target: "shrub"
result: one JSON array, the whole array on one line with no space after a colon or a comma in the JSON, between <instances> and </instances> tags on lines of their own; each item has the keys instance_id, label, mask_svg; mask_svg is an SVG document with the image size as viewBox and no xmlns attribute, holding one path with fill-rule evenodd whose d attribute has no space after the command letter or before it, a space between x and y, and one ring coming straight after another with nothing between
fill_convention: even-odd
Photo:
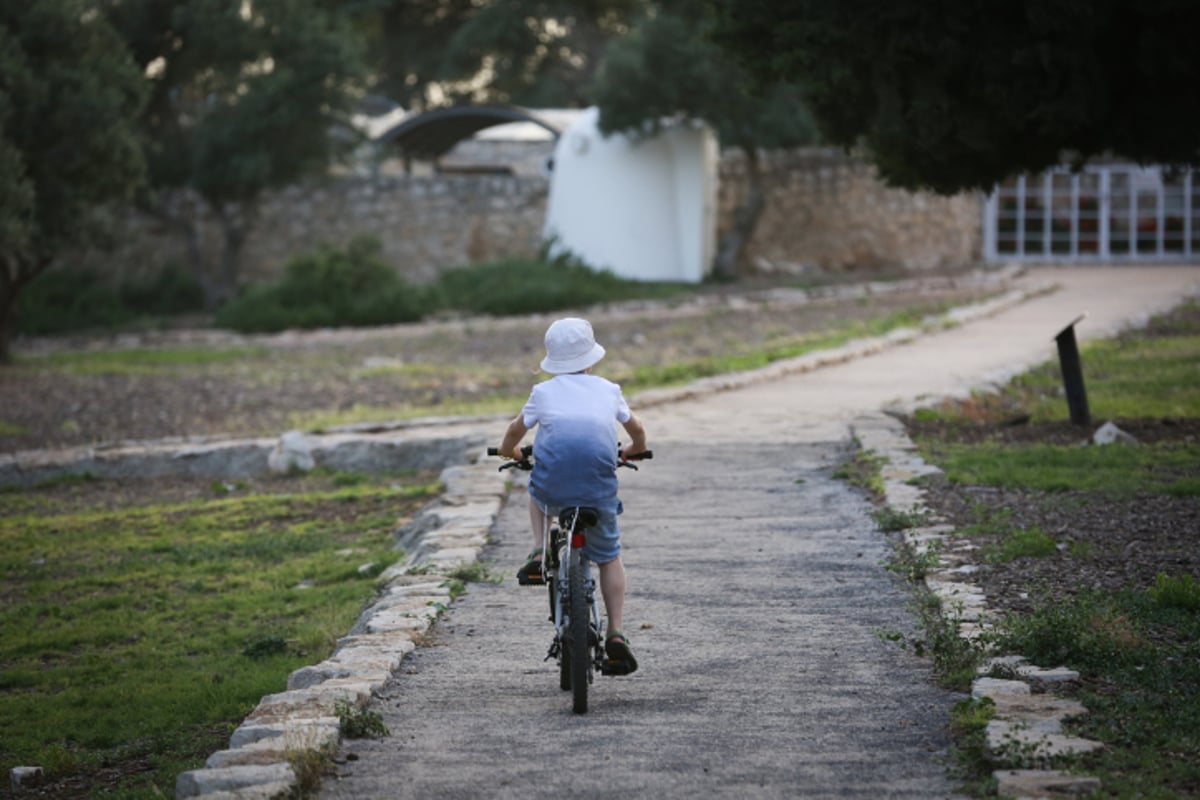
<instances>
[{"instance_id":1,"label":"shrub","mask_svg":"<svg viewBox=\"0 0 1200 800\"><path fill-rule=\"evenodd\" d=\"M1149 589L1148 593L1158 606L1165 608L1177 608L1192 611L1200 611L1200 585L1189 575L1184 574L1178 577L1170 577L1160 572L1156 578L1155 586Z\"/></svg>"},{"instance_id":2,"label":"shrub","mask_svg":"<svg viewBox=\"0 0 1200 800\"><path fill-rule=\"evenodd\" d=\"M607 272L593 270L574 257L564 255L551 259L515 259L462 267L445 273L437 284L446 307L461 311L499 316L554 311L628 299L671 295L682 290L679 285L655 284L625 280Z\"/></svg>"},{"instance_id":3,"label":"shrub","mask_svg":"<svg viewBox=\"0 0 1200 800\"><path fill-rule=\"evenodd\" d=\"M1025 616L1013 615L1004 620L999 638L1002 646L1013 652L1021 653L1036 663L1055 664L1068 664L1076 668L1100 671L1135 661L1145 650L1145 642L1134 620L1110 598L1097 594L1087 594L1043 604L1033 613Z\"/></svg>"},{"instance_id":4,"label":"shrub","mask_svg":"<svg viewBox=\"0 0 1200 800\"><path fill-rule=\"evenodd\" d=\"M159 317L202 308L203 296L198 282L179 267L170 265L149 276L121 279L90 269L56 266L44 272L21 291L16 302L18 332L29 335L42 335L118 326L146 317Z\"/></svg>"},{"instance_id":5,"label":"shrub","mask_svg":"<svg viewBox=\"0 0 1200 800\"><path fill-rule=\"evenodd\" d=\"M294 259L287 264L283 277L276 283L252 287L218 311L215 324L244 332L271 332L286 329L390 324L420 319L429 304L428 292L409 285L381 259L379 242L373 238L361 237L354 240L343 250L327 248Z\"/></svg>"}]
</instances>

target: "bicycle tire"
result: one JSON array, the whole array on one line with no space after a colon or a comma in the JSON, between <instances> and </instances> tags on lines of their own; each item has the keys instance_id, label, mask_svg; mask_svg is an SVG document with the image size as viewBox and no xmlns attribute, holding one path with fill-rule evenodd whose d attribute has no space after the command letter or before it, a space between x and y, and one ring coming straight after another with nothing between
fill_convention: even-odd
<instances>
[{"instance_id":1,"label":"bicycle tire","mask_svg":"<svg viewBox=\"0 0 1200 800\"><path fill-rule=\"evenodd\" d=\"M572 549L570 555L568 578L569 586L569 638L563 658L568 664L573 701L573 711L578 714L586 713L588 705L589 652L588 629L590 616L586 593L586 566L579 551Z\"/></svg>"},{"instance_id":2,"label":"bicycle tire","mask_svg":"<svg viewBox=\"0 0 1200 800\"><path fill-rule=\"evenodd\" d=\"M560 690L565 691L571 691L571 679L570 666L571 662L569 649L565 640L559 641L558 656L558 661L560 672ZM554 586L559 577L555 574L550 581L551 622L555 621L555 611L556 599Z\"/></svg>"}]
</instances>

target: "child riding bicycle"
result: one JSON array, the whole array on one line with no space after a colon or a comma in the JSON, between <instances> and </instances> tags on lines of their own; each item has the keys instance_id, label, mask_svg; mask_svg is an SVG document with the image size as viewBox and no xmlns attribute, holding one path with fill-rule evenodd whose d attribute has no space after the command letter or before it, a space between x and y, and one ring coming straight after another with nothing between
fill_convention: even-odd
<instances>
[{"instance_id":1,"label":"child riding bicycle","mask_svg":"<svg viewBox=\"0 0 1200 800\"><path fill-rule=\"evenodd\" d=\"M530 515L535 547L517 576L521 585L544 584L542 542L547 518L563 508L585 506L598 509L601 518L595 530L588 535L584 555L599 566L600 586L609 624L604 646L609 658L625 662L627 674L638 668L627 637L621 632L626 581L616 516L622 512L616 473L619 460L615 423L619 423L633 440L619 455L628 457L647 451L644 424L631 412L618 385L591 373L591 368L607 353L596 341L590 323L580 318L563 318L550 325L545 334L546 355L540 367L555 377L534 386L522 412L510 422L498 450L504 457L522 458L518 446L529 429L539 426L534 446L534 464L529 483Z\"/></svg>"}]
</instances>

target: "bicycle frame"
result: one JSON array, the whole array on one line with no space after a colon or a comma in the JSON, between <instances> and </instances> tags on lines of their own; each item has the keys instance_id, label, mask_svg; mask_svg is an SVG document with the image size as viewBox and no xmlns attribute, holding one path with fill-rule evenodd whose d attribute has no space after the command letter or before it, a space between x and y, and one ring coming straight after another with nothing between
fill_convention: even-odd
<instances>
[{"instance_id":1,"label":"bicycle frame","mask_svg":"<svg viewBox=\"0 0 1200 800\"><path fill-rule=\"evenodd\" d=\"M587 704L587 684L592 683L596 672L601 670L603 662L603 622L600 615L596 580L591 562L582 553L589 524L581 521L582 513L577 507L560 510L555 523L547 513L543 529L543 551L546 555L546 570L555 635L546 659L554 658L561 668L560 688L574 692L574 711L584 714ZM575 607L584 609L587 619L585 625L574 630L583 632L587 639L583 646L572 649L573 639L571 609L575 602L574 593L577 587L583 594L582 604ZM584 664L576 666L572 654L586 654ZM571 569L580 570L580 580L572 580ZM568 515L570 528L564 528L563 523Z\"/></svg>"}]
</instances>

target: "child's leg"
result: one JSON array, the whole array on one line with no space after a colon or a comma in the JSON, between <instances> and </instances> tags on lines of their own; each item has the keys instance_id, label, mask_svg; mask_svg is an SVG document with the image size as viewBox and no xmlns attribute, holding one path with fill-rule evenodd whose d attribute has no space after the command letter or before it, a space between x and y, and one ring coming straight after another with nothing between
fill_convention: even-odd
<instances>
[{"instance_id":1,"label":"child's leg","mask_svg":"<svg viewBox=\"0 0 1200 800\"><path fill-rule=\"evenodd\" d=\"M529 499L529 511L534 545L531 550L537 550L543 548L544 544L544 534L546 523L546 515L531 495Z\"/></svg>"},{"instance_id":2,"label":"child's leg","mask_svg":"<svg viewBox=\"0 0 1200 800\"><path fill-rule=\"evenodd\" d=\"M623 620L623 605L625 596L626 580L623 564L619 556L615 559L599 566L601 593L605 604L608 621L608 629L609 633L622 630Z\"/></svg>"}]
</instances>

